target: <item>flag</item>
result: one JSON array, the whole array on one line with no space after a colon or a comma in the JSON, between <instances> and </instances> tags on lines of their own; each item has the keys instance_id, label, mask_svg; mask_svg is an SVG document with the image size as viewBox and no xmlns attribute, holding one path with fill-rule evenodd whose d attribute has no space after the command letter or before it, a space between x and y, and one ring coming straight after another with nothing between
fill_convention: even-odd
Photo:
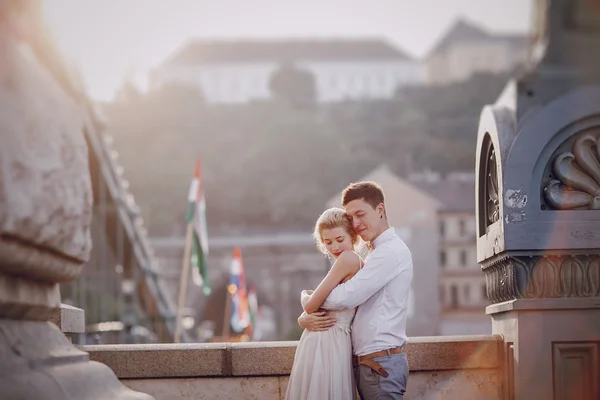
<instances>
[{"instance_id":1,"label":"flag","mask_svg":"<svg viewBox=\"0 0 600 400\"><path fill-rule=\"evenodd\" d=\"M206 217L206 204L201 180L200 161L196 160L196 166L195 175L190 185L188 200L188 204L185 217L187 222L193 226L193 230L191 248L190 264L192 268L192 278L195 285L202 286L204 295L209 295L211 292L210 280L208 274L207 256L209 252L208 243Z\"/></svg>"},{"instance_id":2,"label":"flag","mask_svg":"<svg viewBox=\"0 0 600 400\"><path fill-rule=\"evenodd\" d=\"M250 328L248 334L252 340L254 339L258 331L257 327L258 321L258 305L256 292L255 287L251 285L248 291L249 314L250 324Z\"/></svg>"},{"instance_id":3,"label":"flag","mask_svg":"<svg viewBox=\"0 0 600 400\"><path fill-rule=\"evenodd\" d=\"M232 297L232 305L230 322L233 330L237 333L242 333L250 324L249 308L244 269L242 260L241 249L235 248L233 251L233 257L230 272L229 291Z\"/></svg>"}]
</instances>

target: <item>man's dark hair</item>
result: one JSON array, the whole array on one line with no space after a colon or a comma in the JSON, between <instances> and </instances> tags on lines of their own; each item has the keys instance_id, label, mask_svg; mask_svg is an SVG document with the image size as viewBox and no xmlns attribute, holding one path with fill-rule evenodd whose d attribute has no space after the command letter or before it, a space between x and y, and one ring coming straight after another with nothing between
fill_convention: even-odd
<instances>
[{"instance_id":1,"label":"man's dark hair","mask_svg":"<svg viewBox=\"0 0 600 400\"><path fill-rule=\"evenodd\" d=\"M384 202L384 195L381 187L377 183L370 181L362 181L364 182L353 183L347 186L342 193L342 205L345 206L350 202L354 200L360 199L368 203L371 207L375 209L377 205Z\"/></svg>"}]
</instances>

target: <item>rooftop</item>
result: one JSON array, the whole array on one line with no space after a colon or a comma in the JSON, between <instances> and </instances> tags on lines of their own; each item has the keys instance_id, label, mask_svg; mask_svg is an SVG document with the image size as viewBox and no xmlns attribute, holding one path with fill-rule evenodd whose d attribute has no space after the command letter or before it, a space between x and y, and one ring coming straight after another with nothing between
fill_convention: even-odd
<instances>
[{"instance_id":1,"label":"rooftop","mask_svg":"<svg viewBox=\"0 0 600 400\"><path fill-rule=\"evenodd\" d=\"M252 40L194 40L184 46L167 60L163 65L189 65L209 63L277 61L284 62L299 60L328 61L336 61L365 59L407 61L413 58L384 40L375 38L376 39L309 39L275 40L260 39Z\"/></svg>"},{"instance_id":2,"label":"rooftop","mask_svg":"<svg viewBox=\"0 0 600 400\"><path fill-rule=\"evenodd\" d=\"M442 211L458 211L473 212L475 209L475 177L474 173L459 173L450 173L443 179L436 173L414 175L410 178L410 182L417 187L442 202Z\"/></svg>"},{"instance_id":3,"label":"rooftop","mask_svg":"<svg viewBox=\"0 0 600 400\"><path fill-rule=\"evenodd\" d=\"M525 47L528 43L528 36L525 34L513 34L493 33L482 27L470 21L461 18L454 22L429 53L431 55L443 52L447 50L452 46L457 43L484 41L490 42L497 41L506 42L516 47Z\"/></svg>"}]
</instances>

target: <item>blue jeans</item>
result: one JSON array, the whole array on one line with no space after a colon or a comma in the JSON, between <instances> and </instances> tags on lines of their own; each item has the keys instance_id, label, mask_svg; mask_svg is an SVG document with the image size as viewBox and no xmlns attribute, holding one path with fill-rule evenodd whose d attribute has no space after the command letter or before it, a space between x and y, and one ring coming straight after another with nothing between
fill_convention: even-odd
<instances>
[{"instance_id":1,"label":"blue jeans","mask_svg":"<svg viewBox=\"0 0 600 400\"><path fill-rule=\"evenodd\" d=\"M385 356L372 359L378 363L389 373L388 377L384 377L372 371L368 366L362 365L353 368L357 384L359 394L362 400L390 399L397 400L402 400L406 390L409 371L408 361L405 353L389 354Z\"/></svg>"}]
</instances>

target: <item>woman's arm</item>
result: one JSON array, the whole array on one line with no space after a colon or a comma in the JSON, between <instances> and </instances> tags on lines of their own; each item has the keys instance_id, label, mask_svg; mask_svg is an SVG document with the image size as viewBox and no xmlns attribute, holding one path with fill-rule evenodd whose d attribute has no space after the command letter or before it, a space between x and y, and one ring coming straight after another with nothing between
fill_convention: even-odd
<instances>
[{"instance_id":1,"label":"woman's arm","mask_svg":"<svg viewBox=\"0 0 600 400\"><path fill-rule=\"evenodd\" d=\"M313 313L319 309L331 291L348 276L348 275L357 270L360 265L359 257L353 251L344 251L338 258L328 273L303 306L307 314Z\"/></svg>"},{"instance_id":2,"label":"woman's arm","mask_svg":"<svg viewBox=\"0 0 600 400\"><path fill-rule=\"evenodd\" d=\"M303 308L303 310L310 297L314 291L312 290L303 290L301 293L301 304Z\"/></svg>"}]
</instances>

